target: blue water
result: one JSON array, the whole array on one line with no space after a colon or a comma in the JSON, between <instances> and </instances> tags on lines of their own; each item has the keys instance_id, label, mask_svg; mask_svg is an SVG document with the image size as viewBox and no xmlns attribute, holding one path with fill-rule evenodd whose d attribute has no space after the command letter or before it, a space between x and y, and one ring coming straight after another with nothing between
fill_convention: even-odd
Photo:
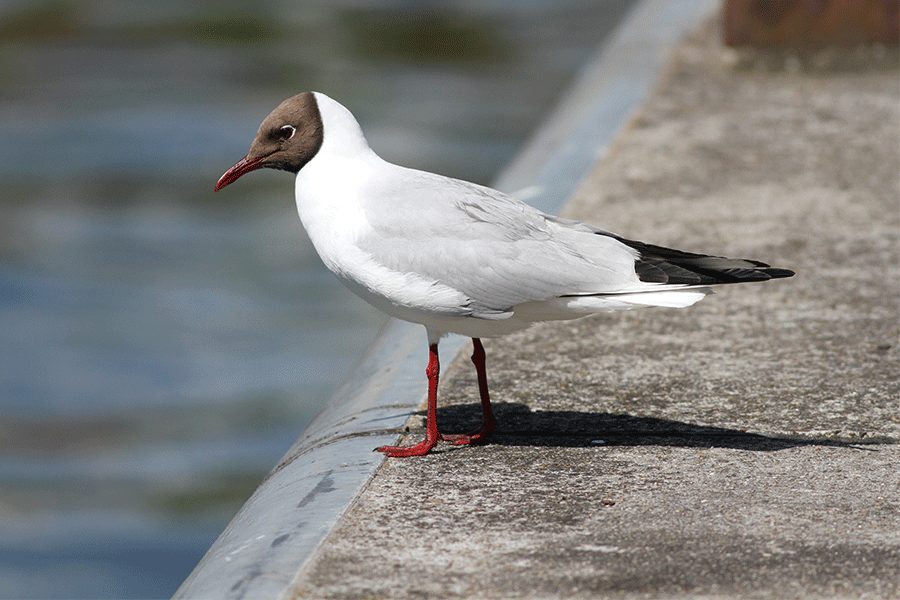
<instances>
[{"instance_id":1,"label":"blue water","mask_svg":"<svg viewBox=\"0 0 900 600\"><path fill-rule=\"evenodd\" d=\"M314 88L341 100L357 114L375 150L391 161L485 183L509 160L582 63L624 14L629 3L618 0L497 0L475 3L324 1L232 3L64 1L0 3L0 356L0 597L33 598L166 597L172 594L255 487L301 432L376 334L384 318L340 286L318 261L295 216L290 175L273 172L252 173L217 195L211 189L222 172L244 155L261 119L287 95Z\"/></svg>"}]
</instances>

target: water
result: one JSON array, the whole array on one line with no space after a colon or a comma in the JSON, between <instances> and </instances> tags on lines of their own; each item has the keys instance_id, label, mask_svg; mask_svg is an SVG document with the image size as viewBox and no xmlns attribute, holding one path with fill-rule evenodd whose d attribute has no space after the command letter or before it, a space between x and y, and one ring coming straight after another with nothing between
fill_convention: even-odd
<instances>
[{"instance_id":1,"label":"water","mask_svg":"<svg viewBox=\"0 0 900 600\"><path fill-rule=\"evenodd\" d=\"M245 153L261 119L285 97L310 88L326 92L355 111L376 150L388 160L486 184L511 157L576 71L623 15L630 3L619 0L499 0L452 3L339 1L224 3L64 1L0 3L0 183L3 217L0 223L0 597L37 598L166 597L172 594L257 484L288 448L375 335L384 318L341 287L318 261L295 215L289 174L256 172L216 195L211 190L219 175Z\"/></svg>"}]
</instances>

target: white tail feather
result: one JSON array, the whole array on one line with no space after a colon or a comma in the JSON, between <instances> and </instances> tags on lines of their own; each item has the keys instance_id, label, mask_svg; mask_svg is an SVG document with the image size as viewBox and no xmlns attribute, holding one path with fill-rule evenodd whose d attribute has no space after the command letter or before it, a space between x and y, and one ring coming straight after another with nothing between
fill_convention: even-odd
<instances>
[{"instance_id":1,"label":"white tail feather","mask_svg":"<svg viewBox=\"0 0 900 600\"><path fill-rule=\"evenodd\" d=\"M514 316L527 322L574 319L597 313L632 309L645 306L654 306L674 308L681 308L693 305L706 295L714 292L708 287L687 288L590 296L575 296L555 298L547 301L522 303L514 307Z\"/></svg>"},{"instance_id":2,"label":"white tail feather","mask_svg":"<svg viewBox=\"0 0 900 600\"><path fill-rule=\"evenodd\" d=\"M713 292L710 288L688 288L690 289L655 292L636 293L616 295L615 299L639 306L654 306L674 308L681 308L691 306Z\"/></svg>"}]
</instances>

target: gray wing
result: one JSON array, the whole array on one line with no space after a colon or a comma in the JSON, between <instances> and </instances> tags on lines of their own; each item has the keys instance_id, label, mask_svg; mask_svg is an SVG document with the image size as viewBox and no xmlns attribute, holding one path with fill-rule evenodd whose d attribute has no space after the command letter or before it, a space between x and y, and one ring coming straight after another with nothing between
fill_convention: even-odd
<instances>
[{"instance_id":1,"label":"gray wing","mask_svg":"<svg viewBox=\"0 0 900 600\"><path fill-rule=\"evenodd\" d=\"M425 279L456 290L466 298L464 313L483 318L503 318L517 304L573 295L620 293L642 286L634 268L640 253L610 234L584 224L555 218L498 191L462 181L404 169L403 188L391 189L389 180L376 196L389 205L379 206L377 202L367 206L367 217L372 227L372 235L360 240L359 246L382 266L397 272L412 272Z\"/></svg>"}]
</instances>

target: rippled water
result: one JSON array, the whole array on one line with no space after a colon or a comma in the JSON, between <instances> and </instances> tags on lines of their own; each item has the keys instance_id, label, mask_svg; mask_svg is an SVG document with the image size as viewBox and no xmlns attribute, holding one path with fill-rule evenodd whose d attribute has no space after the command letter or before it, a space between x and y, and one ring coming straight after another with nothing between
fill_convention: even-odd
<instances>
[{"instance_id":1,"label":"rippled water","mask_svg":"<svg viewBox=\"0 0 900 600\"><path fill-rule=\"evenodd\" d=\"M245 153L261 119L285 97L318 88L355 111L377 152L392 161L484 183L511 157L581 64L624 14L628 1L492 0L485 2L380 2L134 3L61 1L0 3L0 183L3 218L0 222L0 597L164 597L172 594L256 485L292 443L375 335L384 318L341 287L319 263L295 216L290 175L272 172L253 173L217 195L211 190L219 175Z\"/></svg>"}]
</instances>

